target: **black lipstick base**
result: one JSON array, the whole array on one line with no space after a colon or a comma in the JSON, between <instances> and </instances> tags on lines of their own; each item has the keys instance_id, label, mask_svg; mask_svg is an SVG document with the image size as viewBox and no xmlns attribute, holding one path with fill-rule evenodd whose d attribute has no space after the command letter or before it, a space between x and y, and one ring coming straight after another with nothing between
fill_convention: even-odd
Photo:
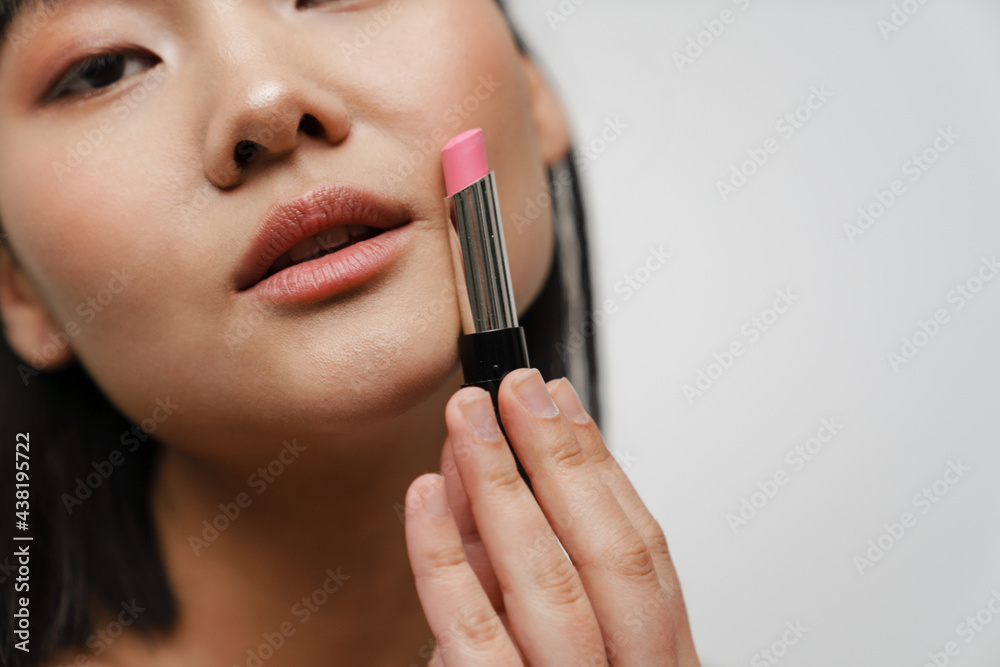
<instances>
[{"instance_id":1,"label":"black lipstick base","mask_svg":"<svg viewBox=\"0 0 1000 667\"><path fill-rule=\"evenodd\" d=\"M461 335L459 339L459 350L465 383L462 387L473 386L481 387L490 393L497 421L514 457L518 471L528 488L532 488L529 478L510 444L499 412L498 393L503 378L512 370L530 367L523 328L519 326L514 328L501 329Z\"/></svg>"}]
</instances>

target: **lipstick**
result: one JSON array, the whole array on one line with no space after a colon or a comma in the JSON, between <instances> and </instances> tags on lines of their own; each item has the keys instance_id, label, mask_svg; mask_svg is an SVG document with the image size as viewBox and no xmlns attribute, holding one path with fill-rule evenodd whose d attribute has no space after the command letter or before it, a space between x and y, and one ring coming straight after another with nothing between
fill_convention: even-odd
<instances>
[{"instance_id":1,"label":"lipstick","mask_svg":"<svg viewBox=\"0 0 1000 667\"><path fill-rule=\"evenodd\" d=\"M267 211L242 256L233 275L233 285L240 292L273 304L298 305L325 299L358 286L377 277L399 258L413 234L412 215L403 203L349 183L322 183L305 193L277 204Z\"/></svg>"},{"instance_id":2,"label":"lipstick","mask_svg":"<svg viewBox=\"0 0 1000 667\"><path fill-rule=\"evenodd\" d=\"M450 212L454 221L452 247L463 332L459 337L458 345L465 383L462 387L477 386L490 392L497 421L506 439L506 434L498 407L498 392L502 380L513 369L530 367L523 328L519 327L508 263L494 172L489 169L482 129L477 128L462 133L447 143L442 150L442 160ZM530 489L532 484L512 448L519 473Z\"/></svg>"}]
</instances>

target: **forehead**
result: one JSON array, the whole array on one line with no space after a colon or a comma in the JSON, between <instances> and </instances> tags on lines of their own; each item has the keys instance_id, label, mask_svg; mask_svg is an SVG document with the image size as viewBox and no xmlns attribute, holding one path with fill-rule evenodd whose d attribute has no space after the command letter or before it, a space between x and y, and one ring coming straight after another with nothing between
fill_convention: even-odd
<instances>
[{"instance_id":1,"label":"forehead","mask_svg":"<svg viewBox=\"0 0 1000 667\"><path fill-rule=\"evenodd\" d=\"M0 40L5 38L9 27L15 18L23 14L27 15L32 13L47 14L53 13L73 0L0 0Z\"/></svg>"}]
</instances>

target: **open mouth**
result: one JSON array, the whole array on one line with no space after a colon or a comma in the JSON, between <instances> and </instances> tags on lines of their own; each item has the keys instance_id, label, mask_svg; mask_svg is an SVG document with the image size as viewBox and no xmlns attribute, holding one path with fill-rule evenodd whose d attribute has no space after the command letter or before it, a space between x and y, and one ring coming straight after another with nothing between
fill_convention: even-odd
<instances>
[{"instance_id":1,"label":"open mouth","mask_svg":"<svg viewBox=\"0 0 1000 667\"><path fill-rule=\"evenodd\" d=\"M323 257L362 241L375 237L385 230L366 225L348 224L333 227L322 231L304 240L279 257L270 267L263 277L265 279L289 267Z\"/></svg>"}]
</instances>

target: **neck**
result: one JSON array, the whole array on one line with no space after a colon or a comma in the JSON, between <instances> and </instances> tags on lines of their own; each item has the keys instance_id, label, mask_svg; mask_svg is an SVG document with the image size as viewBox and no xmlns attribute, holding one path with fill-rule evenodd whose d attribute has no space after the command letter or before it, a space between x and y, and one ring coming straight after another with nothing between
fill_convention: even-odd
<instances>
[{"instance_id":1,"label":"neck","mask_svg":"<svg viewBox=\"0 0 1000 667\"><path fill-rule=\"evenodd\" d=\"M418 474L439 469L440 451L445 439L444 405L462 382L457 371L426 401L376 431L359 447L338 448L334 442L287 441L275 448L274 459L248 476L246 470L231 471L170 447L164 452L153 493L153 509L166 569L179 603L180 620L176 631L158 652L157 664L265 666L331 664L401 665L426 662L431 636L418 601L407 556L402 517L405 490Z\"/></svg>"}]
</instances>

